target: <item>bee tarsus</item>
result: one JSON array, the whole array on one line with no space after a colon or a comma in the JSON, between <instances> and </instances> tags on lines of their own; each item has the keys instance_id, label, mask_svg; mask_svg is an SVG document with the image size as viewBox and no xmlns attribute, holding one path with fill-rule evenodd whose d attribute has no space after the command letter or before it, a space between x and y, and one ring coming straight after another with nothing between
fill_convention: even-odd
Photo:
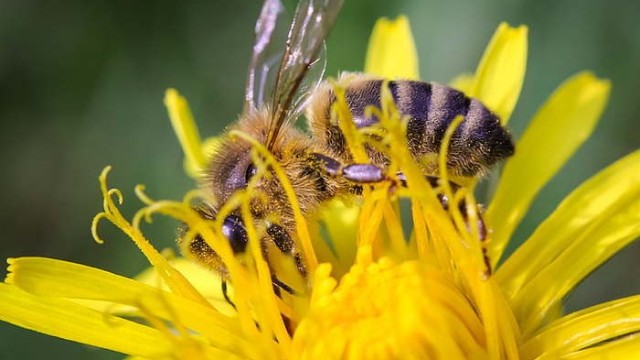
<instances>
[{"instance_id":1,"label":"bee tarsus","mask_svg":"<svg viewBox=\"0 0 640 360\"><path fill-rule=\"evenodd\" d=\"M347 180L354 182L367 184L368 183L375 183L384 181L386 179L383 168L373 164L351 164L346 166L342 170L342 176Z\"/></svg>"},{"instance_id":2,"label":"bee tarsus","mask_svg":"<svg viewBox=\"0 0 640 360\"><path fill-rule=\"evenodd\" d=\"M335 177L340 177L348 181L360 184L365 184L381 182L389 179L385 175L384 168L374 164L352 164L344 165L332 158L322 154L314 153L311 154L311 158L318 162L322 171L328 175Z\"/></svg>"}]
</instances>

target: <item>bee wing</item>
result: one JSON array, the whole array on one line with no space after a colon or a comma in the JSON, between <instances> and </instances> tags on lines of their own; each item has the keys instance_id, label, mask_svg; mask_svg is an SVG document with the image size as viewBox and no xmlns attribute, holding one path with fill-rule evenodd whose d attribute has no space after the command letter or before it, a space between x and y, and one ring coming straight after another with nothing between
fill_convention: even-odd
<instances>
[{"instance_id":1,"label":"bee wing","mask_svg":"<svg viewBox=\"0 0 640 360\"><path fill-rule=\"evenodd\" d=\"M332 27L344 0L302 0L298 5L288 34L284 52L276 78L275 86L270 110L272 119L267 136L266 145L268 149L272 148L282 125L296 116L304 105L311 91L320 81L323 74L324 66L320 66L320 70L309 75L310 69L319 63L325 64L320 59L324 49L324 42ZM310 76L305 80L306 75Z\"/></svg>"},{"instance_id":2,"label":"bee wing","mask_svg":"<svg viewBox=\"0 0 640 360\"><path fill-rule=\"evenodd\" d=\"M252 55L249 66L245 91L245 101L244 108L245 112L254 109L263 105L265 97L264 91L269 81L270 70L277 64L281 57L282 52L274 53L272 47L270 46L273 42L274 37L278 37L278 33L287 30L278 28L278 19L285 10L280 0L265 0L255 27L255 41L253 47Z\"/></svg>"},{"instance_id":3,"label":"bee wing","mask_svg":"<svg viewBox=\"0 0 640 360\"><path fill-rule=\"evenodd\" d=\"M323 80L326 67L326 46L323 41L316 60L309 69L307 73L304 77L293 98L294 99L289 112L287 119L296 119L303 113L312 95Z\"/></svg>"}]
</instances>

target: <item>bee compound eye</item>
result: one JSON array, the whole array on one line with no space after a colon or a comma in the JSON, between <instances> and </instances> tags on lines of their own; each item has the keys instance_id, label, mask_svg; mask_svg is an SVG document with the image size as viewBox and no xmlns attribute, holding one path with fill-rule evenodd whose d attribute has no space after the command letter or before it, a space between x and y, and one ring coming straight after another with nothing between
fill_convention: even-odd
<instances>
[{"instance_id":1,"label":"bee compound eye","mask_svg":"<svg viewBox=\"0 0 640 360\"><path fill-rule=\"evenodd\" d=\"M253 163L250 163L247 167L245 173L245 182L248 183L251 179L257 172L257 169Z\"/></svg>"},{"instance_id":2,"label":"bee compound eye","mask_svg":"<svg viewBox=\"0 0 640 360\"><path fill-rule=\"evenodd\" d=\"M236 254L244 252L247 246L248 238L246 230L242 220L239 216L234 215L230 215L225 218L222 227L222 231L223 235L227 238L234 253Z\"/></svg>"}]
</instances>

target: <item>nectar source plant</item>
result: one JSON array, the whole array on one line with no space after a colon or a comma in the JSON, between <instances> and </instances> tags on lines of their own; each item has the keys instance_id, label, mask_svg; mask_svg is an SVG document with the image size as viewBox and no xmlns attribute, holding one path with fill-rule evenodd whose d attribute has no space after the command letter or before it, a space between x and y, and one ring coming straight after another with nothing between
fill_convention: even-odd
<instances>
[{"instance_id":1,"label":"nectar source plant","mask_svg":"<svg viewBox=\"0 0 640 360\"><path fill-rule=\"evenodd\" d=\"M0 319L21 327L143 359L215 359L550 359L629 358L640 353L640 295L627 297L568 314L563 313L562 302L581 280L640 234L640 151L622 158L576 188L512 255L503 260L505 248L540 189L550 180L593 131L608 100L610 83L585 71L563 82L536 113L525 133L514 143L505 127L518 100L525 73L527 53L527 28L499 24L474 74L459 76L449 87L420 81L416 52L407 18L380 19L373 30L363 74L349 74L321 83L321 76L309 72L320 63L323 43L339 11L341 1L301 1L291 26L281 62L271 94L257 83L264 54L259 46L268 45L281 7L279 1L267 0L259 19L244 114L224 135L202 141L185 99L174 88L166 91L165 104L185 157L185 172L203 185L180 200L154 200L138 185L135 193L144 205L130 221L119 212L124 196L107 182L108 166L99 177L104 207L91 224L94 238L101 243L98 226L105 219L123 231L148 259L151 268L132 279L84 265L54 259L29 257L9 259L9 275L0 288ZM153 247L139 226L159 213L182 222L178 243L185 257L166 256ZM491 164L506 158L494 195L484 207L474 197L475 185ZM440 127L422 149L416 143L414 104L419 103ZM288 122L306 108L314 138L293 128ZM480 140L463 134L479 131ZM417 95L431 96L420 104ZM441 105L446 100L458 105Z\"/></svg>"}]
</instances>

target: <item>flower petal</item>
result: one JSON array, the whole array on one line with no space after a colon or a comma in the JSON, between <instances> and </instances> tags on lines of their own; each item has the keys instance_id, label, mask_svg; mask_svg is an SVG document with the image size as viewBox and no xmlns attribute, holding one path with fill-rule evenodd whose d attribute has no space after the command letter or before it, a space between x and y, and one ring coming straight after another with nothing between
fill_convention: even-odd
<instances>
[{"instance_id":1,"label":"flower petal","mask_svg":"<svg viewBox=\"0 0 640 360\"><path fill-rule=\"evenodd\" d=\"M543 356L551 358L556 358L626 335L640 331L640 296L634 296L601 304L566 316L550 324L540 333L521 346L520 353L522 359L534 359Z\"/></svg>"},{"instance_id":2,"label":"flower petal","mask_svg":"<svg viewBox=\"0 0 640 360\"><path fill-rule=\"evenodd\" d=\"M450 86L466 94L470 94L473 90L475 83L475 75L466 73L459 75L450 82Z\"/></svg>"},{"instance_id":3,"label":"flower petal","mask_svg":"<svg viewBox=\"0 0 640 360\"><path fill-rule=\"evenodd\" d=\"M640 353L640 335L637 334L632 335L610 341L601 345L583 350L569 355L562 358L564 360L591 360L614 359L635 359Z\"/></svg>"},{"instance_id":4,"label":"flower petal","mask_svg":"<svg viewBox=\"0 0 640 360\"><path fill-rule=\"evenodd\" d=\"M239 325L234 319L223 315L213 309L151 286L98 269L74 263L52 259L35 257L10 259L8 282L36 296L75 299L99 300L114 304L123 304L133 306L143 311L194 331L207 337L212 343L223 349L233 349L241 344L252 352L242 335ZM111 315L99 311L102 317Z\"/></svg>"},{"instance_id":5,"label":"flower petal","mask_svg":"<svg viewBox=\"0 0 640 360\"><path fill-rule=\"evenodd\" d=\"M568 159L591 134L607 102L610 89L610 81L598 79L589 72L583 72L572 77L563 83L551 96L538 112L516 147L516 153L505 165L496 193L487 211L486 219L494 231L488 249L490 258L494 265L498 262L509 239L540 189L546 184Z\"/></svg>"},{"instance_id":6,"label":"flower petal","mask_svg":"<svg viewBox=\"0 0 640 360\"><path fill-rule=\"evenodd\" d=\"M398 78L415 80L419 79L419 69L417 52L415 46L408 19L404 16L400 16L395 20L391 20L384 18L378 20L375 25L370 38L365 64L365 73L376 75L391 79Z\"/></svg>"},{"instance_id":7,"label":"flower petal","mask_svg":"<svg viewBox=\"0 0 640 360\"><path fill-rule=\"evenodd\" d=\"M62 299L34 296L14 286L0 283L0 319L21 327L50 335L127 354L137 355L151 358L158 357L167 357L173 351L171 342L158 330L130 321L93 310L87 308Z\"/></svg>"},{"instance_id":8,"label":"flower petal","mask_svg":"<svg viewBox=\"0 0 640 360\"><path fill-rule=\"evenodd\" d=\"M640 235L640 151L636 151L615 163L584 183L568 196L549 217L545 220L525 243L513 254L497 272L496 276L507 296L511 300L514 312L519 321L523 333L530 333L538 327L550 309L565 297L571 289L597 267Z\"/></svg>"},{"instance_id":9,"label":"flower petal","mask_svg":"<svg viewBox=\"0 0 640 360\"><path fill-rule=\"evenodd\" d=\"M165 105L167 108L172 125L185 154L185 160L184 164L186 173L193 178L198 178L202 172L206 165L206 158L205 153L198 130L187 102L175 89L167 89L165 96Z\"/></svg>"},{"instance_id":10,"label":"flower petal","mask_svg":"<svg viewBox=\"0 0 640 360\"><path fill-rule=\"evenodd\" d=\"M169 262L170 266L182 273L199 293L215 306L215 308L227 315L233 312L231 307L224 298L222 291L222 280L219 274L214 272L198 263L182 257L170 259ZM135 280L151 286L157 287L170 292L170 287L165 283L154 267L150 267L136 276ZM227 291L230 297L233 298L233 288L229 284Z\"/></svg>"},{"instance_id":11,"label":"flower petal","mask_svg":"<svg viewBox=\"0 0 640 360\"><path fill-rule=\"evenodd\" d=\"M357 204L346 203L339 198L330 202L327 207L321 210L320 217L328 235L329 244L322 246L323 244L317 242L314 246L329 251L324 253L324 257L319 254L320 262L331 262L333 265L333 273L340 276L346 273L354 262L357 248L356 242L352 240L357 238L358 221L361 207ZM328 239L321 239L326 243Z\"/></svg>"},{"instance_id":12,"label":"flower petal","mask_svg":"<svg viewBox=\"0 0 640 360\"><path fill-rule=\"evenodd\" d=\"M474 86L468 95L479 99L500 117L503 124L507 123L520 95L526 70L527 50L528 45L527 40L528 27L524 26L513 28L505 23L501 23L491 40L476 70Z\"/></svg>"}]
</instances>

